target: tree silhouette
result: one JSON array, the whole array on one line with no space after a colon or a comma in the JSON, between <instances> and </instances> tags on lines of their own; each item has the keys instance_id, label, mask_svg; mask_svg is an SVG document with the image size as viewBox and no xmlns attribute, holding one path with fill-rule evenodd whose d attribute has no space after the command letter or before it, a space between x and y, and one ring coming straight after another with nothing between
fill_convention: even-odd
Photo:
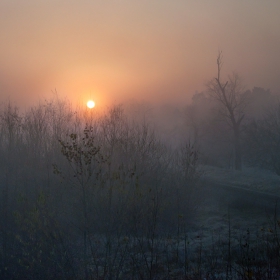
<instances>
[{"instance_id":1,"label":"tree silhouette","mask_svg":"<svg viewBox=\"0 0 280 280\"><path fill-rule=\"evenodd\" d=\"M233 133L233 139L235 155L235 170L242 170L242 157L240 141L241 127L242 122L244 119L245 115L244 111L248 103L248 96L244 92L244 88L241 81L240 77L234 72L225 83L221 81L222 56L222 52L219 52L217 59L217 77L210 81L207 86L210 97L217 101L221 106L220 110L219 112L222 118L228 125L231 129Z\"/></svg>"},{"instance_id":2,"label":"tree silhouette","mask_svg":"<svg viewBox=\"0 0 280 280\"><path fill-rule=\"evenodd\" d=\"M95 189L100 185L102 174L102 164L106 162L106 160L101 153L100 146L96 144L95 138L91 127L86 127L84 130L82 135L75 133L68 134L68 140L59 140L62 155L66 158L71 170L70 173L72 177L71 183L77 188L77 192L80 197L82 219L80 228L83 233L83 247L84 267L85 279L89 279L88 262L89 234L89 215L91 204L90 198L94 193ZM54 165L54 173L65 175L59 169L57 165Z\"/></svg>"}]
</instances>

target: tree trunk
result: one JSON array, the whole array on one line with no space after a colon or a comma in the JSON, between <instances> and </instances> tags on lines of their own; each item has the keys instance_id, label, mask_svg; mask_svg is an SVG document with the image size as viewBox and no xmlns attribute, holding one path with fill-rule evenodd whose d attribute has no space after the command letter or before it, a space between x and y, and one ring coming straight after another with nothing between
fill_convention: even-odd
<instances>
[{"instance_id":1,"label":"tree trunk","mask_svg":"<svg viewBox=\"0 0 280 280\"><path fill-rule=\"evenodd\" d=\"M242 170L242 158L241 151L240 140L239 127L238 127L234 129L234 141L235 157L234 162L235 166L235 170Z\"/></svg>"}]
</instances>

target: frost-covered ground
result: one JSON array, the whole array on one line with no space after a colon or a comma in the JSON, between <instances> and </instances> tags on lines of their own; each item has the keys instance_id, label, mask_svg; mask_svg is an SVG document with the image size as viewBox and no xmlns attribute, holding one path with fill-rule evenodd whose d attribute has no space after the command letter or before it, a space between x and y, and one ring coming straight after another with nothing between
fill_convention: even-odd
<instances>
[{"instance_id":1,"label":"frost-covered ground","mask_svg":"<svg viewBox=\"0 0 280 280\"><path fill-rule=\"evenodd\" d=\"M193 224L189 226L188 235L188 249L192 256L191 268L196 270L199 260L204 266L202 275L207 275L207 271L213 273L211 277L206 279L226 279L226 271L225 267L228 266L229 244L230 248L231 259L230 264L236 273L232 275L233 279L246 279L236 275L246 275L245 266L253 270L255 276L257 268L261 270L267 268L268 260L264 253L259 253L264 250L275 246L267 240L275 240L280 232L280 216L275 216L274 207L276 201L280 195L280 177L269 171L256 168L246 168L242 171L238 171L207 166L202 166L201 168L203 182L202 189L202 193L205 197L198 210ZM267 210L267 199L271 204L271 209ZM184 248L183 240L181 243L181 252ZM262 206L262 197L265 203ZM253 203L258 199L258 204ZM210 188L207 182L211 182ZM216 189L215 190L215 185L219 185ZM251 260L255 259L255 263ZM262 260L262 264L258 263ZM200 256L203 256L201 261Z\"/></svg>"},{"instance_id":2,"label":"frost-covered ground","mask_svg":"<svg viewBox=\"0 0 280 280\"><path fill-rule=\"evenodd\" d=\"M133 272L133 279L188 279L192 280L247 279L280 279L280 261L279 257L280 247L280 239L278 233L280 229L280 220L274 216L273 206L266 212L267 201L273 203L273 198L279 195L280 178L272 173L258 169L246 169L242 172L205 166L200 168L203 173L199 195L197 210L190 221L182 216L178 220L178 234L161 232L153 237L123 236L116 240L111 249L117 251L114 259L117 264L112 265L113 273L117 272L115 268L120 266L119 279L132 279L131 272ZM101 249L100 256L94 269L98 272L103 269L109 255L102 249L108 247L106 239L96 238L96 247ZM255 200L258 200L258 204L254 204ZM100 243L105 245L101 248Z\"/></svg>"},{"instance_id":3,"label":"frost-covered ground","mask_svg":"<svg viewBox=\"0 0 280 280\"><path fill-rule=\"evenodd\" d=\"M241 171L237 171L232 169L220 168L209 166L201 166L200 168L202 172L204 179L231 186L239 187L248 188L252 190L260 191L273 194L280 195L280 177L274 173L270 171L257 168L245 168Z\"/></svg>"}]
</instances>

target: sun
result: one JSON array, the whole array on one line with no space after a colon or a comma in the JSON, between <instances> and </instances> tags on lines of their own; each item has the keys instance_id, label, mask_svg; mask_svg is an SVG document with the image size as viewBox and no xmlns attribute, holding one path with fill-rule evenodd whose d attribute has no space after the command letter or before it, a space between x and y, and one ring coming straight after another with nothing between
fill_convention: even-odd
<instances>
[{"instance_id":1,"label":"sun","mask_svg":"<svg viewBox=\"0 0 280 280\"><path fill-rule=\"evenodd\" d=\"M95 102L91 100L90 99L87 103L87 107L90 109L94 108L95 106Z\"/></svg>"}]
</instances>

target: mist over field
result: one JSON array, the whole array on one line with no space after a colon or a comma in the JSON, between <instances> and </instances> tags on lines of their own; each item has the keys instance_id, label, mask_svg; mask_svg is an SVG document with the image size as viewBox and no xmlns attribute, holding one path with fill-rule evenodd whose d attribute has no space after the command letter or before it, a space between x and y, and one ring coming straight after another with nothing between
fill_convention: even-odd
<instances>
[{"instance_id":1,"label":"mist over field","mask_svg":"<svg viewBox=\"0 0 280 280\"><path fill-rule=\"evenodd\" d=\"M280 220L279 216L280 180L280 87L279 81L280 63L279 17L280 1L167 1L52 1L4 1L0 5L0 279L7 279L207 279L280 279Z\"/></svg>"},{"instance_id":2,"label":"mist over field","mask_svg":"<svg viewBox=\"0 0 280 280\"><path fill-rule=\"evenodd\" d=\"M1 273L4 279L38 278L43 279L95 279L101 277L108 279L129 279L133 276L142 279L194 277L199 280L206 275L220 279L227 279L228 275L245 277L249 271L267 278L267 266L272 267L278 278L278 214L277 201L280 195L279 126L279 97L259 87L248 91L238 91L239 79L223 83L218 78L211 81L206 91L194 94L191 104L179 107L167 104L157 108L149 103L130 102L112 105L105 110L96 108L74 107L70 101L56 96L23 111L11 102L4 103L1 108L0 166L1 188ZM226 107L219 97L225 96L230 108ZM249 252L246 246L252 247Z\"/></svg>"}]
</instances>

